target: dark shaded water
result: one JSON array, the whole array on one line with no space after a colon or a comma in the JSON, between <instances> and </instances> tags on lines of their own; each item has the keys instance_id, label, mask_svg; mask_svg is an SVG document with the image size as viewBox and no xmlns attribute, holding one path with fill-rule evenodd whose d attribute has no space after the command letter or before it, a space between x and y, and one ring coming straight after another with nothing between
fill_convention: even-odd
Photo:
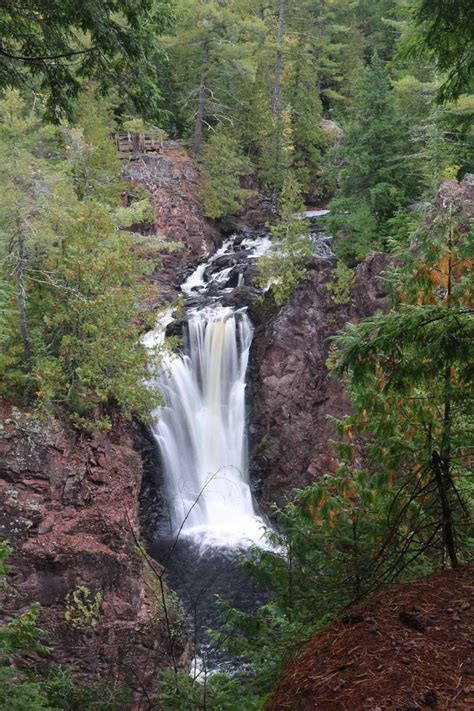
<instances>
[{"instance_id":1,"label":"dark shaded water","mask_svg":"<svg viewBox=\"0 0 474 711\"><path fill-rule=\"evenodd\" d=\"M201 551L191 540L172 541L161 539L149 547L149 551L155 560L168 568L167 582L177 594L188 616L189 630L194 643L196 655L204 658L208 668L230 665L232 669L232 660L228 660L224 651L218 648L212 648L209 643L208 630L219 630L222 626L223 619L217 599L217 595L233 607L250 612L254 610L265 601L268 593L257 584L252 575L242 567L242 562L247 554L234 549L222 549L211 547Z\"/></svg>"}]
</instances>

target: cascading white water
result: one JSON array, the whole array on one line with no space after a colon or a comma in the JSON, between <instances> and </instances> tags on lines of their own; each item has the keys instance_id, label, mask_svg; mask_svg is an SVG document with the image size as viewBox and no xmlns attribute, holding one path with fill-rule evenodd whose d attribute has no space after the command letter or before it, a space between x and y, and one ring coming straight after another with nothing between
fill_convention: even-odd
<instances>
[{"instance_id":1,"label":"cascading white water","mask_svg":"<svg viewBox=\"0 0 474 711\"><path fill-rule=\"evenodd\" d=\"M239 234L230 238L204 263L200 264L181 286L185 311L185 346L183 355L171 355L165 346L166 327L175 321L173 306L162 313L154 330L144 336L143 341L153 354L158 353L159 370L151 373L150 378L159 381L165 403L155 413L154 433L161 453L165 497L169 512L170 527L165 530L164 516L160 516L160 527L151 549L152 555L166 567L169 582L178 593L186 610L192 611L197 653L205 670L218 669L225 660L209 641L207 630L219 628L222 622L215 600L216 594L241 609L250 610L265 599L258 597L254 585L241 565L241 546L255 543L276 553L280 551L264 534L270 527L259 514L249 486L245 407L245 378L253 330L244 308L238 310L221 304L246 304L259 293L254 282L257 259L273 247L269 234L262 232L249 235ZM192 668L197 675L198 659Z\"/></svg>"},{"instance_id":2,"label":"cascading white water","mask_svg":"<svg viewBox=\"0 0 474 711\"><path fill-rule=\"evenodd\" d=\"M186 354L169 361L160 381L166 405L157 411L157 422L154 431L162 456L167 500L170 510L171 536L190 537L202 544L222 546L235 546L258 542L263 537L264 523L257 515L249 485L245 417L245 378L253 330L247 314L217 305L189 313L186 328Z\"/></svg>"}]
</instances>

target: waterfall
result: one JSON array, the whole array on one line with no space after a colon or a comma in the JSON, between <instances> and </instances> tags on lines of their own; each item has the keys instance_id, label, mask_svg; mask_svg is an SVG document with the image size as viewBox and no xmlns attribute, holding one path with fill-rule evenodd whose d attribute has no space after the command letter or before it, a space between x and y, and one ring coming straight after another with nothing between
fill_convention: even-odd
<instances>
[{"instance_id":1,"label":"waterfall","mask_svg":"<svg viewBox=\"0 0 474 711\"><path fill-rule=\"evenodd\" d=\"M188 313L185 335L185 353L168 361L160 377L160 384L166 404L156 412L154 432L162 457L166 497L170 513L171 536L187 537L203 545L236 546L259 541L263 535L263 521L257 515L249 484L245 405L245 378L253 330L247 314L216 304Z\"/></svg>"}]
</instances>

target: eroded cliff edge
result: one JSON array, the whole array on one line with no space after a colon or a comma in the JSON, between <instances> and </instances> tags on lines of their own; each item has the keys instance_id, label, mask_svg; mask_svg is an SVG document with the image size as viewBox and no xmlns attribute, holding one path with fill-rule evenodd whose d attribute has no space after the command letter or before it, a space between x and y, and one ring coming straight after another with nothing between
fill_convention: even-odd
<instances>
[{"instance_id":1,"label":"eroded cliff edge","mask_svg":"<svg viewBox=\"0 0 474 711\"><path fill-rule=\"evenodd\" d=\"M40 423L27 412L4 405L1 410L0 441L0 498L2 502L1 537L9 540L15 552L10 559L9 589L2 592L4 612L18 613L36 600L42 605L39 623L47 632L47 643L53 650L49 662L76 664L79 671L124 678L132 687L147 684L157 667L170 663L170 652L164 629L156 612L156 595L155 582L138 551L135 537L138 533L137 502L141 484L142 465L140 455L135 449L132 426L116 418L112 431L92 438L81 436L63 423L54 420ZM66 596L84 585L93 596L99 592L102 598L97 626L78 629L66 619ZM133 679L138 668L142 677Z\"/></svg>"}]
</instances>

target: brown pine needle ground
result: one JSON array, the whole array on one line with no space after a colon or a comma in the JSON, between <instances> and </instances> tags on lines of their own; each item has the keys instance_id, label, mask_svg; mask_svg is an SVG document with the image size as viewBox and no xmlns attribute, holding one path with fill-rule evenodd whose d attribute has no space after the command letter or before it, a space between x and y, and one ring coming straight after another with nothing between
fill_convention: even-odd
<instances>
[{"instance_id":1,"label":"brown pine needle ground","mask_svg":"<svg viewBox=\"0 0 474 711\"><path fill-rule=\"evenodd\" d=\"M436 709L447 711L460 709L474 711L474 565L465 565L454 571L443 571L424 579L380 592L365 603L345 614L312 640L282 676L267 707L267 711L415 711L419 709Z\"/></svg>"}]
</instances>

